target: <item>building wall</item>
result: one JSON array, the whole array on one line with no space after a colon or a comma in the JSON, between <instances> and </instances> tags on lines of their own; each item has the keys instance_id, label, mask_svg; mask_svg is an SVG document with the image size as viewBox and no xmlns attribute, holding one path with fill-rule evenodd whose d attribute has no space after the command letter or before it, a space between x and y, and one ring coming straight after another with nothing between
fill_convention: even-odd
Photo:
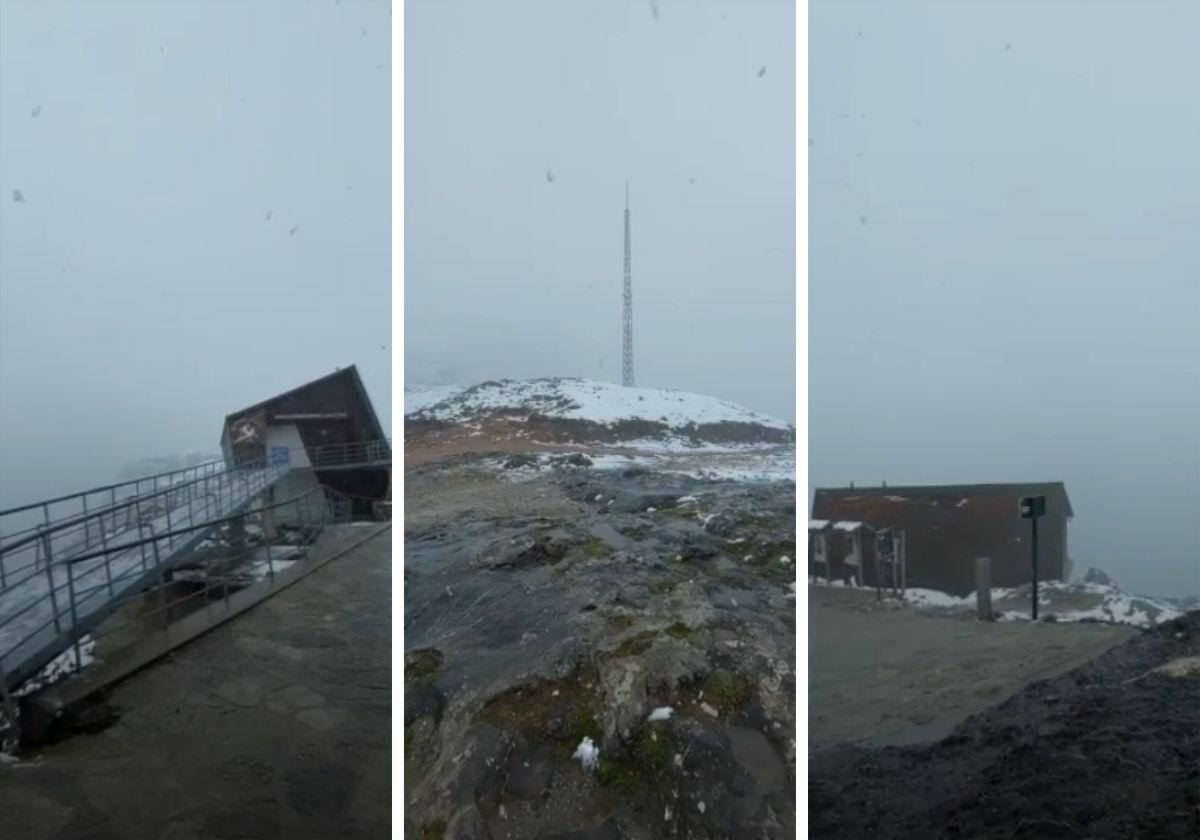
<instances>
[{"instance_id":1,"label":"building wall","mask_svg":"<svg viewBox=\"0 0 1200 840\"><path fill-rule=\"evenodd\" d=\"M289 462L293 467L306 468L311 466L298 426L294 423L273 425L267 426L266 443L266 450L269 459L274 449L282 447L288 449Z\"/></svg>"},{"instance_id":2,"label":"building wall","mask_svg":"<svg viewBox=\"0 0 1200 840\"><path fill-rule=\"evenodd\" d=\"M907 586L935 589L959 595L974 591L974 558L986 556L992 559L993 585L1007 587L1022 585L1031 579L1030 544L1031 522L1018 518L1018 493L965 494L954 492L933 494L875 495L833 495L819 490L814 500L813 517L818 519L863 521L876 529L894 527L906 532ZM1064 574L1067 519L1061 500L1047 496L1047 515L1039 521L1039 579L1061 579ZM873 577L873 568L866 570L868 579Z\"/></svg>"}]
</instances>

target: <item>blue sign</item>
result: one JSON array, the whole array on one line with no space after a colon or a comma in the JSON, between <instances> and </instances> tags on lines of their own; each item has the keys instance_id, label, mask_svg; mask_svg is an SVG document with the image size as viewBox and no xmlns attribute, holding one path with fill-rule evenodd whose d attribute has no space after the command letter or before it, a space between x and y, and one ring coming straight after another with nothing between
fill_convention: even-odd
<instances>
[{"instance_id":1,"label":"blue sign","mask_svg":"<svg viewBox=\"0 0 1200 840\"><path fill-rule=\"evenodd\" d=\"M271 455L270 460L272 465L285 465L290 463L290 449L285 446L277 446L271 448Z\"/></svg>"}]
</instances>

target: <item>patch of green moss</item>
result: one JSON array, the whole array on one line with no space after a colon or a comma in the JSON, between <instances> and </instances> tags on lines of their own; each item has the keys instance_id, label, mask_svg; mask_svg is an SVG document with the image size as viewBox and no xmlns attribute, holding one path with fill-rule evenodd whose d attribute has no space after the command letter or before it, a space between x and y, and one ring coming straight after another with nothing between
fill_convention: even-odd
<instances>
[{"instance_id":1,"label":"patch of green moss","mask_svg":"<svg viewBox=\"0 0 1200 840\"><path fill-rule=\"evenodd\" d=\"M658 635L658 631L650 630L638 633L623 641L613 652L612 657L617 658L639 655L649 649Z\"/></svg>"},{"instance_id":2,"label":"patch of green moss","mask_svg":"<svg viewBox=\"0 0 1200 840\"><path fill-rule=\"evenodd\" d=\"M644 791L658 789L662 779L669 771L676 745L676 739L668 728L646 724L632 743L615 752L602 753L597 763L596 778L600 785L623 797L632 797Z\"/></svg>"},{"instance_id":3,"label":"patch of green moss","mask_svg":"<svg viewBox=\"0 0 1200 840\"><path fill-rule=\"evenodd\" d=\"M631 616L625 615L611 615L607 617L609 624L617 630L625 630L632 626L634 622Z\"/></svg>"},{"instance_id":4,"label":"patch of green moss","mask_svg":"<svg viewBox=\"0 0 1200 840\"><path fill-rule=\"evenodd\" d=\"M594 537L590 537L576 546L581 553L588 557L594 558L605 557L612 553L610 548L604 540Z\"/></svg>"},{"instance_id":5,"label":"patch of green moss","mask_svg":"<svg viewBox=\"0 0 1200 840\"><path fill-rule=\"evenodd\" d=\"M702 681L700 688L703 693L703 701L716 709L722 715L728 715L742 708L752 698L754 691L754 682L744 675L719 670L711 673Z\"/></svg>"},{"instance_id":6,"label":"patch of green moss","mask_svg":"<svg viewBox=\"0 0 1200 840\"><path fill-rule=\"evenodd\" d=\"M597 720L597 692L592 688L599 679L594 670L579 668L563 680L538 680L509 690L491 698L475 717L502 728L519 731L533 740L557 740L573 747L585 736L596 737L600 730ZM565 724L553 733L548 730L548 722L565 717Z\"/></svg>"},{"instance_id":7,"label":"patch of green moss","mask_svg":"<svg viewBox=\"0 0 1200 840\"><path fill-rule=\"evenodd\" d=\"M667 579L661 579L653 582L649 587L651 593L662 595L668 594L674 590L678 584L678 581Z\"/></svg>"},{"instance_id":8,"label":"patch of green moss","mask_svg":"<svg viewBox=\"0 0 1200 840\"><path fill-rule=\"evenodd\" d=\"M442 840L445 834L447 824L445 820L436 820L421 824L418 830L420 840Z\"/></svg>"},{"instance_id":9,"label":"patch of green moss","mask_svg":"<svg viewBox=\"0 0 1200 840\"><path fill-rule=\"evenodd\" d=\"M439 671L443 662L443 654L433 647L414 651L406 656L405 673L406 679L432 679Z\"/></svg>"},{"instance_id":10,"label":"patch of green moss","mask_svg":"<svg viewBox=\"0 0 1200 840\"><path fill-rule=\"evenodd\" d=\"M689 637L693 632L691 628L681 622L676 622L665 629L665 633L677 639L683 639Z\"/></svg>"}]
</instances>

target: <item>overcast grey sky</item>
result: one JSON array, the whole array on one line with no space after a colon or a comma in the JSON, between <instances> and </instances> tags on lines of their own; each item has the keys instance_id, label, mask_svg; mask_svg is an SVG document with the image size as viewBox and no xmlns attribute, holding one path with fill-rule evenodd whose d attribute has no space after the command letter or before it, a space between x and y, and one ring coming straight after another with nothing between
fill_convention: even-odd
<instances>
[{"instance_id":1,"label":"overcast grey sky","mask_svg":"<svg viewBox=\"0 0 1200 840\"><path fill-rule=\"evenodd\" d=\"M390 426L390 8L383 2L59 2L2 0L0 18L0 507L113 479L121 466L144 455L215 449L225 413L356 362L383 422Z\"/></svg>"},{"instance_id":2,"label":"overcast grey sky","mask_svg":"<svg viewBox=\"0 0 1200 840\"><path fill-rule=\"evenodd\" d=\"M411 381L471 384L490 378L563 375L620 381L621 362L622 219L626 178L631 194L637 384L709 393L788 420L795 420L795 10L789 2L496 2L409 2L405 20L405 368Z\"/></svg>"},{"instance_id":3,"label":"overcast grey sky","mask_svg":"<svg viewBox=\"0 0 1200 840\"><path fill-rule=\"evenodd\" d=\"M1200 113L1199 3L845 3L819 2L810 14L810 478L815 485L1064 480L1076 512L1069 539L1077 568L1103 567L1128 589L1157 595L1200 592Z\"/></svg>"}]
</instances>

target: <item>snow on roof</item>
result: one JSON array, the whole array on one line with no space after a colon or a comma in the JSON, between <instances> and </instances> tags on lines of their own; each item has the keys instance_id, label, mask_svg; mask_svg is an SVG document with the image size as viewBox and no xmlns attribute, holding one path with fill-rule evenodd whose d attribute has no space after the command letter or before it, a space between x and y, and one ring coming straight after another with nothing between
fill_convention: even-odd
<instances>
[{"instance_id":1,"label":"snow on roof","mask_svg":"<svg viewBox=\"0 0 1200 840\"><path fill-rule=\"evenodd\" d=\"M480 384L424 409L423 416L441 421L458 421L482 411L514 409L535 411L545 416L569 419L579 419L606 424L633 419L664 423L671 427L724 422L750 423L774 429L789 430L790 424L712 397L667 389L628 388L611 383L577 378L544 378L528 380L505 380Z\"/></svg>"},{"instance_id":2,"label":"snow on roof","mask_svg":"<svg viewBox=\"0 0 1200 840\"><path fill-rule=\"evenodd\" d=\"M863 526L863 522L853 521L841 521L834 523L833 528L837 530L850 531L857 530Z\"/></svg>"},{"instance_id":3,"label":"snow on roof","mask_svg":"<svg viewBox=\"0 0 1200 840\"><path fill-rule=\"evenodd\" d=\"M829 526L829 520L813 519L809 521L808 530L822 530Z\"/></svg>"}]
</instances>

